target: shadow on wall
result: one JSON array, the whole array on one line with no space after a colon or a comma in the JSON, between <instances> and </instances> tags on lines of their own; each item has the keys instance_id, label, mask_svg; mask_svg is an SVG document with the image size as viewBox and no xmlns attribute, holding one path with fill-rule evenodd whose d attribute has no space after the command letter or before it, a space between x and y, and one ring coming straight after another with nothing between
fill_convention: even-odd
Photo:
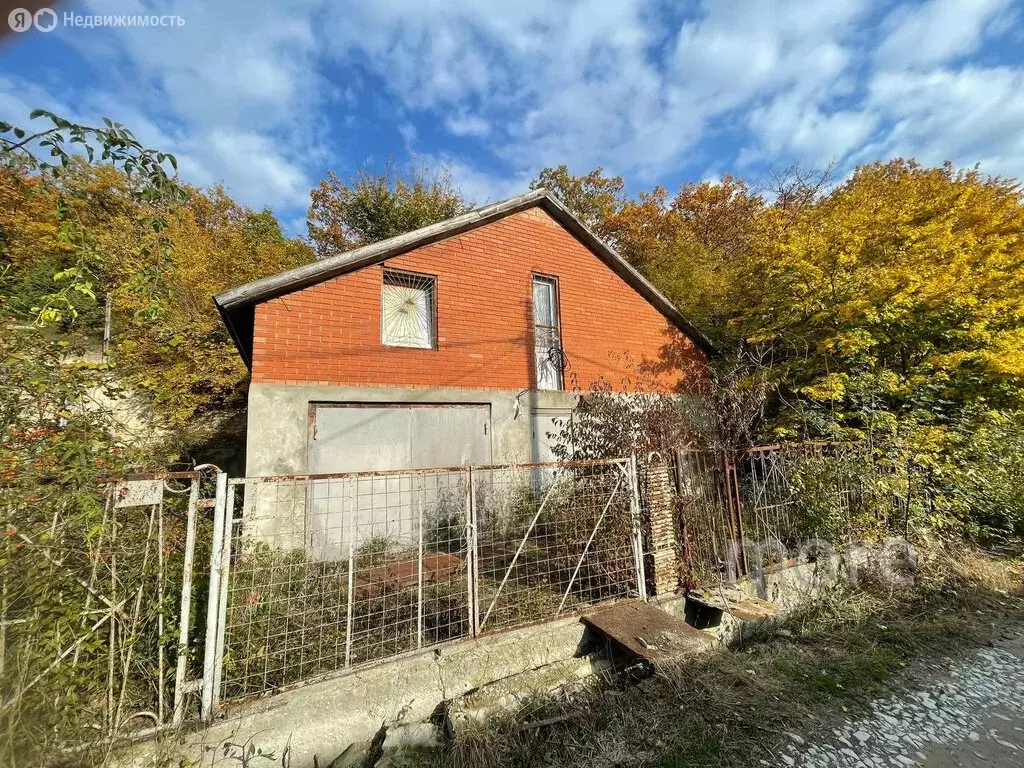
<instances>
[{"instance_id":1,"label":"shadow on wall","mask_svg":"<svg viewBox=\"0 0 1024 768\"><path fill-rule=\"evenodd\" d=\"M212 417L208 430L185 450L182 456L182 462L192 466L202 463L212 463L231 476L241 477L245 476L246 455L247 409L243 407L231 410L225 414Z\"/></svg>"}]
</instances>

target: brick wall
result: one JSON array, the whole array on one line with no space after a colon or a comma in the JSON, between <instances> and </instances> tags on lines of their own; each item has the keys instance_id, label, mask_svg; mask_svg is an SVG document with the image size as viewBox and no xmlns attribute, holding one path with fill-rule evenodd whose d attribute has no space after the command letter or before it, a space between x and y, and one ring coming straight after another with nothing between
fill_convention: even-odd
<instances>
[{"instance_id":1,"label":"brick wall","mask_svg":"<svg viewBox=\"0 0 1024 768\"><path fill-rule=\"evenodd\" d=\"M648 572L648 579L654 583L655 595L673 595L680 586L680 565L682 561L681 540L676 509L677 499L671 465L661 461L645 463L640 474L641 495L644 509L645 536L650 557L649 566L653 568L653 573Z\"/></svg>"},{"instance_id":2,"label":"brick wall","mask_svg":"<svg viewBox=\"0 0 1024 768\"><path fill-rule=\"evenodd\" d=\"M381 342L381 312L382 266L370 267L256 306L252 369L252 382L337 385L364 385L519 390L534 386L532 273L558 278L562 345L568 361L564 388L589 388L602 377L616 389L632 388L631 379L671 392L681 383L678 370L651 372L664 358L669 344L695 358L701 354L661 314L545 212L536 207L441 242L426 246L385 262L388 267L436 276L437 349L415 349L384 346Z\"/></svg>"}]
</instances>

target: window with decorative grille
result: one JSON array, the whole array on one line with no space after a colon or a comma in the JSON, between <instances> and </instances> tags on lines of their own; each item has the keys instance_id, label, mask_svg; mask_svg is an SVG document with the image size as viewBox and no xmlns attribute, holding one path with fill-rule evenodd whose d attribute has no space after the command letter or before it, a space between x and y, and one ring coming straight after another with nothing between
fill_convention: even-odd
<instances>
[{"instance_id":1,"label":"window with decorative grille","mask_svg":"<svg viewBox=\"0 0 1024 768\"><path fill-rule=\"evenodd\" d=\"M557 284L554 278L534 276L533 281L534 327L536 378L537 389L550 390L561 390L562 386L563 355L560 343L557 292Z\"/></svg>"},{"instance_id":2,"label":"window with decorative grille","mask_svg":"<svg viewBox=\"0 0 1024 768\"><path fill-rule=\"evenodd\" d=\"M389 346L421 348L434 348L436 343L435 302L435 281L433 277L385 269L383 277L382 302L382 343Z\"/></svg>"}]
</instances>

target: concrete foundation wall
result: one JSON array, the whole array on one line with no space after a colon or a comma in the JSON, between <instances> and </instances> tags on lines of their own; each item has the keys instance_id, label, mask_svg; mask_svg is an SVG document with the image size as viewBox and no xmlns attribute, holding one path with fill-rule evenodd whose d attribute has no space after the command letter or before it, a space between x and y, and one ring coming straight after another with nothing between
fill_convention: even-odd
<instances>
[{"instance_id":1,"label":"concrete foundation wall","mask_svg":"<svg viewBox=\"0 0 1024 768\"><path fill-rule=\"evenodd\" d=\"M154 764L209 764L209 753L227 743L242 744L250 739L257 748L280 755L287 745L292 768L311 768L315 754L325 766L351 744L370 740L383 723L393 727L427 721L440 702L457 698L488 684L580 656L585 630L578 618L574 617L466 641L354 671L321 682L293 689L267 699L235 704L225 717L204 730L145 743L121 752L115 766L145 768Z\"/></svg>"},{"instance_id":2,"label":"concrete foundation wall","mask_svg":"<svg viewBox=\"0 0 1024 768\"><path fill-rule=\"evenodd\" d=\"M451 389L417 389L411 388L263 384L253 383L249 393L246 475L251 477L308 473L307 452L309 407L311 403L395 403L486 404L490 406L492 463L525 463L534 460L531 432L531 415L534 411L571 410L576 404L578 396L574 392L530 390L522 394L510 391Z\"/></svg>"},{"instance_id":3,"label":"concrete foundation wall","mask_svg":"<svg viewBox=\"0 0 1024 768\"><path fill-rule=\"evenodd\" d=\"M479 718L520 699L519 694L530 690L552 690L559 685L607 669L607 663L590 653L596 643L576 616L455 643L353 671L264 699L235 703L209 728L134 746L119 753L114 765L143 768L161 760L170 765L185 760L207 765L213 750L222 749L224 744L251 744L279 755L288 746L291 768L311 768L315 754L323 766L354 743L368 742L384 723L389 727L389 739L412 736L416 741L432 737L433 727L423 727L441 702L460 701L465 716ZM816 561L773 570L730 587L730 592L773 601L781 609L772 620L852 576L876 556L858 549ZM729 619L711 631L721 644L753 628L753 623ZM686 598L681 595L658 597L653 601L660 609L682 618L686 613Z\"/></svg>"}]
</instances>

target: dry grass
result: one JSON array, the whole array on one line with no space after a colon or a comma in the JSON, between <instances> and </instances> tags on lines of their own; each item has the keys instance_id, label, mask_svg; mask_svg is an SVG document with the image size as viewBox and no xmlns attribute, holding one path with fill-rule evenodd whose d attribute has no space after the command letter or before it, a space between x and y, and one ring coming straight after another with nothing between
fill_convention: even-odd
<instances>
[{"instance_id":1,"label":"dry grass","mask_svg":"<svg viewBox=\"0 0 1024 768\"><path fill-rule=\"evenodd\" d=\"M475 732L461 734L444 751L415 757L415 763L463 768L494 768L510 766L746 766L768 759L789 739L787 731L806 733L870 702L899 680L902 670L916 659L983 642L996 626L1024 619L1024 560L947 546L933 541L919 547L916 585L910 589L864 583L859 590L839 589L772 630L722 653L716 653L634 683L618 680L534 703L515 715L495 721ZM542 727L523 729L521 724L575 712L581 716Z\"/></svg>"}]
</instances>

